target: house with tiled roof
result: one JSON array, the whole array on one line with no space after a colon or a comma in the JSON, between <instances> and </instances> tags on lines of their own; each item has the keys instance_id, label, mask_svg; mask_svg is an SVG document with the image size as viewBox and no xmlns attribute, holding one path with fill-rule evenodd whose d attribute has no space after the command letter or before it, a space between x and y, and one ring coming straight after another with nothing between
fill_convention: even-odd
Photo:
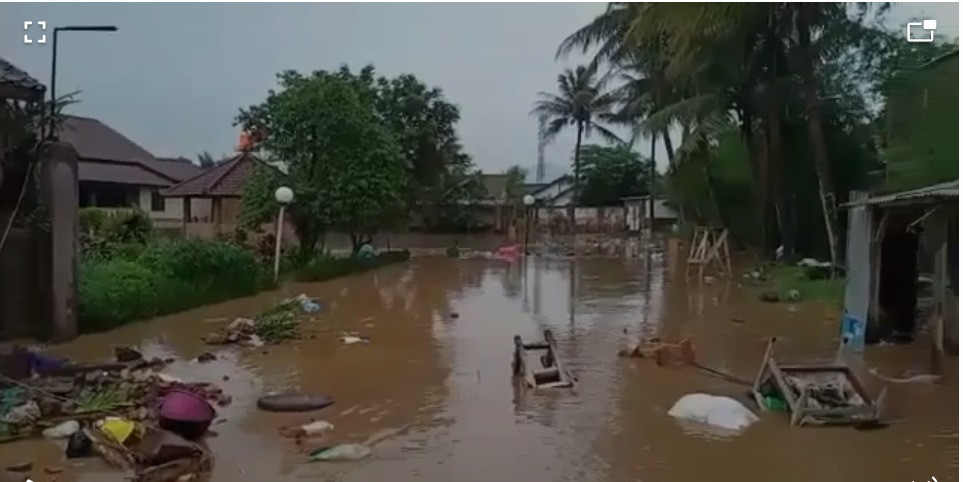
<instances>
[{"instance_id":1,"label":"house with tiled roof","mask_svg":"<svg viewBox=\"0 0 963 482\"><path fill-rule=\"evenodd\" d=\"M161 195L161 191L202 172L201 168L184 158L167 159L157 158L145 149L97 119L67 115L58 134L60 140L73 146L78 156L79 207L120 208L138 207L147 213L158 227L174 227L179 226L183 210L180 199L167 199Z\"/></svg>"},{"instance_id":2,"label":"house with tiled roof","mask_svg":"<svg viewBox=\"0 0 963 482\"><path fill-rule=\"evenodd\" d=\"M205 236L212 233L202 232L213 229L214 233L229 232L239 225L238 217L241 210L241 201L244 185L259 165L266 165L252 153L243 150L238 152L232 157L224 160L209 168L162 191L161 195L183 207L182 222L187 234Z\"/></svg>"}]
</instances>

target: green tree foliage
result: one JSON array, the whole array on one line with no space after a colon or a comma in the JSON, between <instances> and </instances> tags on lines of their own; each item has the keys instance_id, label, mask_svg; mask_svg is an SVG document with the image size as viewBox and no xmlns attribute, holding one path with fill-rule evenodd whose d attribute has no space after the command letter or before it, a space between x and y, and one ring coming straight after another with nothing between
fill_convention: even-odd
<instances>
[{"instance_id":1,"label":"green tree foliage","mask_svg":"<svg viewBox=\"0 0 963 482\"><path fill-rule=\"evenodd\" d=\"M198 162L201 168L206 169L212 167L216 165L216 163L212 155L209 152L205 151L197 155Z\"/></svg>"},{"instance_id":2,"label":"green tree foliage","mask_svg":"<svg viewBox=\"0 0 963 482\"><path fill-rule=\"evenodd\" d=\"M505 189L508 199L519 203L525 194L525 182L528 172L527 170L517 165L514 165L505 170L505 174L508 178Z\"/></svg>"},{"instance_id":3,"label":"green tree foliage","mask_svg":"<svg viewBox=\"0 0 963 482\"><path fill-rule=\"evenodd\" d=\"M581 149L582 168L584 172L584 179L579 197L584 205L595 206L620 205L623 197L646 195L650 193L650 160L642 158L640 154L627 145L608 146L586 145Z\"/></svg>"},{"instance_id":4,"label":"green tree foliage","mask_svg":"<svg viewBox=\"0 0 963 482\"><path fill-rule=\"evenodd\" d=\"M429 87L409 73L393 78L380 77L372 82L374 71L369 67L361 75L374 91L379 115L399 139L406 161L407 181L406 199L427 229L450 229L470 221L467 217L472 212L465 207L481 196L470 156L463 152L457 134L456 125L460 118L459 108L446 100L441 89Z\"/></svg>"},{"instance_id":5,"label":"green tree foliage","mask_svg":"<svg viewBox=\"0 0 963 482\"><path fill-rule=\"evenodd\" d=\"M244 218L256 224L268 220L278 207L272 196L277 186L286 185L294 191L294 200L289 209L303 252L312 252L327 227L331 226L346 230L351 234L355 250L359 247L365 235L370 235L399 213L403 206L405 175L404 155L395 135L380 118L368 79L371 69L363 70L359 77L343 66L338 72L316 71L306 76L289 70L279 74L279 89L270 91L264 102L241 111L236 121L250 132L260 133L258 146L277 169L260 167L244 190Z\"/></svg>"},{"instance_id":6,"label":"green tree foliage","mask_svg":"<svg viewBox=\"0 0 963 482\"><path fill-rule=\"evenodd\" d=\"M886 188L890 190L911 189L958 178L958 90L959 62L958 53L947 54L948 49L956 53L957 45L930 43L906 43L896 56L894 72L884 88L886 103L882 127L886 158Z\"/></svg>"},{"instance_id":7,"label":"green tree foliage","mask_svg":"<svg viewBox=\"0 0 963 482\"><path fill-rule=\"evenodd\" d=\"M744 241L771 249L781 244L790 252L797 248L806 254L825 255L833 252L839 220L833 215L832 200L845 199L848 190L865 186L867 170L879 166L872 112L892 67L897 36L878 27L886 8L838 3L804 4L748 3L694 4L612 3L603 14L564 40L558 54L596 51L591 65L609 69L608 77L622 82L614 91L619 107L611 120L632 125L635 136L653 139L660 135L671 158L667 184L672 197L685 216L699 223L726 223ZM666 134L670 128L682 133L680 146L672 146ZM739 229L732 225L752 218L755 229Z\"/></svg>"}]
</instances>

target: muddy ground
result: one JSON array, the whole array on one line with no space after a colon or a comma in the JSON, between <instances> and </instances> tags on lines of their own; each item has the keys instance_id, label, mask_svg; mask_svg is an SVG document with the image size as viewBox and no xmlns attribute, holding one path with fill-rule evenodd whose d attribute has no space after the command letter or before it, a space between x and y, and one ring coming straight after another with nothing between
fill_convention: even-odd
<instances>
[{"instance_id":1,"label":"muddy ground","mask_svg":"<svg viewBox=\"0 0 963 482\"><path fill-rule=\"evenodd\" d=\"M186 379L216 382L235 398L233 405L219 410L221 420L207 444L217 457L212 481L378 480L477 481L506 480L679 482L697 480L757 480L841 482L859 480L913 481L935 476L942 482L957 479L958 377L956 359L944 362L944 385L890 385L886 416L899 421L882 430L859 431L848 428L789 428L786 414L767 413L741 436L723 437L673 420L665 412L683 394L699 391L741 397L746 388L683 367L657 367L649 361L615 357L627 336L692 337L700 362L752 379L770 335L780 336L780 358L831 358L837 345L838 309L814 303L766 304L756 301L756 291L734 282L687 286L681 273L658 258L649 262L532 260L528 267L480 260L424 259L326 283L286 286L283 290L135 324L108 333L83 337L51 351L79 360L109 358L114 345L138 345L147 356L176 357L168 372ZM284 297L303 292L329 304L317 320L304 325L304 339L261 349L233 347L216 350L217 360L204 365L192 360L209 349L199 338L237 316L250 316ZM562 355L579 379L575 390L533 394L515 391L509 375L513 334L534 338L545 328L553 329ZM387 438L375 446L373 457L358 463L307 463L303 448L277 434L278 426L307 422L312 416L336 425L327 442L361 442L372 436ZM121 481L121 475L94 459L76 468L62 461L62 448L54 442L36 440L0 446L0 466L33 459L35 482L54 480L41 469L55 465L69 468L56 481ZM931 362L927 343L920 340L916 345L871 347L866 354L866 364L891 377L924 372ZM271 414L254 408L257 396L286 388L334 396L336 404L315 414ZM342 345L337 338L342 329L372 337L371 344Z\"/></svg>"}]
</instances>

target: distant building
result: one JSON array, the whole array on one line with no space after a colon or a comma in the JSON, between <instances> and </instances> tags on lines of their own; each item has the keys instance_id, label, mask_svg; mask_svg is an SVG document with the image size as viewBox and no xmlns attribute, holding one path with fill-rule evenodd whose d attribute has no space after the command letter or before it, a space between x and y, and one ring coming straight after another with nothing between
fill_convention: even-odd
<instances>
[{"instance_id":1,"label":"distant building","mask_svg":"<svg viewBox=\"0 0 963 482\"><path fill-rule=\"evenodd\" d=\"M117 131L96 119L74 116L66 116L59 133L60 140L73 146L78 155L79 207L91 207L125 209L137 207L148 213L155 225L162 227L179 224L181 217L182 207L179 200L168 200L160 195L160 191L201 172L201 168L185 158L169 159L159 159Z\"/></svg>"},{"instance_id":2,"label":"distant building","mask_svg":"<svg viewBox=\"0 0 963 482\"><path fill-rule=\"evenodd\" d=\"M648 225L650 196L634 196L622 198L626 211L626 217L625 222L628 230L634 232L640 231ZM675 207L671 205L666 196L662 195L655 196L654 214L654 226L657 228L672 225L678 221L678 213Z\"/></svg>"},{"instance_id":3,"label":"distant building","mask_svg":"<svg viewBox=\"0 0 963 482\"><path fill-rule=\"evenodd\" d=\"M573 184L574 182L572 177L567 175L563 175L548 183L540 185L529 193L536 199L536 205L540 207L558 207L567 206L572 203Z\"/></svg>"}]
</instances>

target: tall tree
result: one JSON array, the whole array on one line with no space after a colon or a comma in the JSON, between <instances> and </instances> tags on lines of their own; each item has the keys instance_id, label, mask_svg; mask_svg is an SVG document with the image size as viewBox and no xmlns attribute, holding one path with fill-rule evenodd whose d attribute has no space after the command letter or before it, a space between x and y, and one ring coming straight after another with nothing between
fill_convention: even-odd
<instances>
[{"instance_id":1,"label":"tall tree","mask_svg":"<svg viewBox=\"0 0 963 482\"><path fill-rule=\"evenodd\" d=\"M393 133L380 119L371 90L364 81L344 67L338 72L316 71L308 76L288 70L278 75L279 89L270 91L265 101L241 111L236 120L248 131L268 133L257 141L270 162L280 169L261 167L244 190L244 216L251 223L265 222L275 211L274 190L284 183L294 191L294 200L289 209L304 255L312 252L321 236L329 226L349 231L355 250L381 226L397 216L404 206L403 193L405 178L404 156Z\"/></svg>"},{"instance_id":2,"label":"tall tree","mask_svg":"<svg viewBox=\"0 0 963 482\"><path fill-rule=\"evenodd\" d=\"M885 68L890 37L874 24L865 22L867 7L835 3L807 6L773 3L751 4L717 4L611 3L604 13L563 41L556 56L580 49L584 54L597 47L590 66L608 66L611 76L624 82L616 91L620 106L614 119L634 125L634 137L665 136L669 128L681 130L682 138L678 147L665 144L670 155L670 176L684 166L685 184L694 187L695 173L701 170L710 196L721 202L709 171L721 138L731 135L735 124L745 145L753 180L750 186L754 192L761 245L772 248L765 226L777 226L778 243L791 250L800 233L791 227L814 208L821 213L831 259L835 242L830 216L832 196L847 189L833 182L836 171L847 171L851 167L833 166L834 154L827 143L856 141L879 84L872 76ZM807 163L823 196L799 196L797 189L807 172L799 169L800 151L812 154ZM847 125L842 135L829 140L827 125ZM871 153L842 161L853 166L875 156ZM827 120L827 110L832 110L832 121ZM847 183L858 178L847 174Z\"/></svg>"},{"instance_id":3,"label":"tall tree","mask_svg":"<svg viewBox=\"0 0 963 482\"><path fill-rule=\"evenodd\" d=\"M580 65L575 70L567 69L557 77L559 94L539 93L540 99L535 104L532 114L545 119L545 128L539 135L546 141L553 140L562 130L569 126L576 126L576 135L574 177L574 192L573 201L569 208L569 221L574 227L574 209L579 203L578 194L580 190L580 153L583 136L590 137L595 130L604 138L617 142L622 142L619 138L601 123L611 117L613 108L618 100L617 96L605 91L605 78L599 79L595 69Z\"/></svg>"},{"instance_id":4,"label":"tall tree","mask_svg":"<svg viewBox=\"0 0 963 482\"><path fill-rule=\"evenodd\" d=\"M454 209L470 200L463 197L475 191L455 188L468 181L472 174L473 164L470 156L463 152L455 127L460 118L459 108L447 100L439 87L430 88L413 75L404 74L394 78L379 77L374 84L379 114L399 139L406 161L407 180L406 201L420 216L423 224L430 228L439 227L443 218L450 218L444 211Z\"/></svg>"}]
</instances>

